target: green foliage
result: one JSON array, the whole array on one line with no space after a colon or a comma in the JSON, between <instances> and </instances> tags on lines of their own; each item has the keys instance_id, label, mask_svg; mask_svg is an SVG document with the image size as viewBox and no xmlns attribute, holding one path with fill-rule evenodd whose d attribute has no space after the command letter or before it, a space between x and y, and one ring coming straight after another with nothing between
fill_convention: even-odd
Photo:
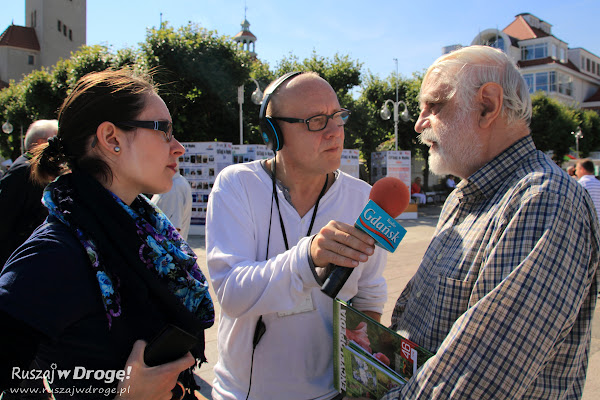
<instances>
[{"instance_id":1,"label":"green foliage","mask_svg":"<svg viewBox=\"0 0 600 400\"><path fill-rule=\"evenodd\" d=\"M22 125L28 126L28 119L25 105L24 104L23 87L11 81L9 87L0 91L0 115L2 119L0 125L7 121L13 125L13 132L9 134L0 133L0 151L3 157L15 160L20 154L21 142L20 137Z\"/></svg>"},{"instance_id":2,"label":"green foliage","mask_svg":"<svg viewBox=\"0 0 600 400\"><path fill-rule=\"evenodd\" d=\"M297 57L292 54L280 61L275 70L275 76L280 76L286 73L294 71L312 71L317 73L328 82L341 98L356 86L360 85L361 81L361 73L362 63L352 60L346 55L343 56L336 53L332 60L318 55L314 50L310 57L301 62Z\"/></svg>"},{"instance_id":3,"label":"green foliage","mask_svg":"<svg viewBox=\"0 0 600 400\"><path fill-rule=\"evenodd\" d=\"M237 142L239 129L237 97L237 87L248 81L250 58L245 52L238 50L234 43L227 39L190 23L176 31L166 23L159 29L148 29L146 41L140 46L148 67L154 71L154 80L160 84L160 93L172 113L175 133L178 139L184 141L211 141L215 140Z\"/></svg>"},{"instance_id":4,"label":"green foliage","mask_svg":"<svg viewBox=\"0 0 600 400\"><path fill-rule=\"evenodd\" d=\"M577 126L581 124L584 112L573 107L567 106L554 99L547 96L542 92L537 92L532 97L533 114L530 126L532 137L538 149L542 151L553 151L553 159L560 164L566 154L575 149L575 137L571 133L577 130ZM589 140L584 144L584 140L580 140L580 150L584 149L587 154L591 149L590 144L594 144L594 136L597 138L600 132L596 131L596 134L591 136ZM593 117L588 116L589 125L590 129L590 134L594 123Z\"/></svg>"},{"instance_id":5,"label":"green foliage","mask_svg":"<svg viewBox=\"0 0 600 400\"><path fill-rule=\"evenodd\" d=\"M56 119L58 110L62 101L62 97L58 95L53 84L52 76L44 69L34 71L25 77L20 84L23 90L22 95L27 115L30 120L45 119Z\"/></svg>"},{"instance_id":6,"label":"green foliage","mask_svg":"<svg viewBox=\"0 0 600 400\"><path fill-rule=\"evenodd\" d=\"M380 115L384 103L388 100L396 101L396 84L398 89L398 100L406 103L411 118L405 122L399 117L398 124L398 150L407 150L413 153L417 152L422 153L424 145L419 144L414 126L419 114L419 107L417 99L422 79L422 75L416 74L411 78L397 77L391 74L385 81L369 72L361 84L362 92L359 98L355 103L352 119L352 124L356 121L356 125L348 124L347 137L347 147L361 149L361 156L366 162L367 169L370 168L371 153L376 151L395 150L394 122L393 118L394 112L392 103L387 105L391 115L391 120L383 120ZM404 110L404 106L399 103L398 110L399 116Z\"/></svg>"},{"instance_id":7,"label":"green foliage","mask_svg":"<svg viewBox=\"0 0 600 400\"><path fill-rule=\"evenodd\" d=\"M576 120L580 121L579 126L582 130L583 138L579 140L579 144L580 152L582 157L588 157L590 152L600 150L600 115L596 112L592 110L584 110L578 109L573 111L576 116Z\"/></svg>"}]
</instances>

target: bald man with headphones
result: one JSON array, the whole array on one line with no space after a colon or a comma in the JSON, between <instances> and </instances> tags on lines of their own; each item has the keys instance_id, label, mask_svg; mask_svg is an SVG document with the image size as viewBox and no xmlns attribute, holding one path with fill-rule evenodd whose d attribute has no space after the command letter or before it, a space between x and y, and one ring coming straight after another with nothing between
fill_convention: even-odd
<instances>
[{"instance_id":1,"label":"bald man with headphones","mask_svg":"<svg viewBox=\"0 0 600 400\"><path fill-rule=\"evenodd\" d=\"M351 302L357 308L379 321L387 295L387 288L382 274L386 261L386 253L375 246L371 238L352 225L368 200L370 185L339 170L344 141L344 126L351 112L342 108L332 87L315 73L291 72L274 81L266 90L260 113L262 135L267 145L275 151L274 159L232 165L219 174L209 198L206 231L207 261L211 280L221 307L218 338L219 360L216 365L212 399L342 399L333 386L332 299L319 290L334 265L354 267L354 271L337 297Z\"/></svg>"}]
</instances>

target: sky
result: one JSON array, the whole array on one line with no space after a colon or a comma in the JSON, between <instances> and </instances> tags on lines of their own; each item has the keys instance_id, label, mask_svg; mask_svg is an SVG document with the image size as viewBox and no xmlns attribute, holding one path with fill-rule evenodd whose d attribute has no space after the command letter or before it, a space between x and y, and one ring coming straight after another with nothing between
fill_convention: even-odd
<instances>
[{"instance_id":1,"label":"sky","mask_svg":"<svg viewBox=\"0 0 600 400\"><path fill-rule=\"evenodd\" d=\"M425 69L440 55L444 46L456 44L469 45L479 32L491 28L503 29L512 22L517 14L528 12L551 24L553 35L567 43L570 48L581 47L600 56L600 30L597 25L600 14L600 0L504 0L496 2L485 0L431 0L427 1L387 0L347 0L343 1L321 0L286 1L281 0L87 0L87 45L104 44L115 50L125 47L135 47L145 40L147 27L159 27L161 20L176 28L185 25L190 21L219 34L233 36L240 31L244 15L250 23L250 30L257 38L255 50L259 59L275 68L281 59L292 54L303 60L315 52L320 56L331 58L337 53L362 63L363 73L371 72L383 79L396 72L396 58L398 62L397 72L405 78ZM25 0L0 0L0 29L4 30L12 23L25 26Z\"/></svg>"}]
</instances>

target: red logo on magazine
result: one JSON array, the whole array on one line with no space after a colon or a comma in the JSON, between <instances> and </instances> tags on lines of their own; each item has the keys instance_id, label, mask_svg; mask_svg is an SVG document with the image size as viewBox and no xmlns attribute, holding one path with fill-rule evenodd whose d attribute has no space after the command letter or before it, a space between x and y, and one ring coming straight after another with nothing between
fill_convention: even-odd
<instances>
[{"instance_id":1,"label":"red logo on magazine","mask_svg":"<svg viewBox=\"0 0 600 400\"><path fill-rule=\"evenodd\" d=\"M401 342L401 347L404 358L410 361L415 362L418 360L414 359L413 359L412 355L414 354L413 349L414 349L418 346L416 344L404 338Z\"/></svg>"}]
</instances>

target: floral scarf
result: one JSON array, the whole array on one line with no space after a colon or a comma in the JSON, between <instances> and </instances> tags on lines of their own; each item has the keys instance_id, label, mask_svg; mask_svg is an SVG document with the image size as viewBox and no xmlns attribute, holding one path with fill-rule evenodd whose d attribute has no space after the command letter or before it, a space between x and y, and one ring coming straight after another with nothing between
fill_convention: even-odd
<instances>
[{"instance_id":1,"label":"floral scarf","mask_svg":"<svg viewBox=\"0 0 600 400\"><path fill-rule=\"evenodd\" d=\"M214 310L206 279L196 263L197 257L163 213L143 195L139 195L129 207L115 195L101 186L94 178L85 174L74 172L59 177L46 188L42 200L49 213L71 229L86 251L97 280L110 327L122 315L121 294L121 275L138 277L154 296L162 301L162 307L171 318L193 332L209 328L214 322Z\"/></svg>"}]
</instances>

